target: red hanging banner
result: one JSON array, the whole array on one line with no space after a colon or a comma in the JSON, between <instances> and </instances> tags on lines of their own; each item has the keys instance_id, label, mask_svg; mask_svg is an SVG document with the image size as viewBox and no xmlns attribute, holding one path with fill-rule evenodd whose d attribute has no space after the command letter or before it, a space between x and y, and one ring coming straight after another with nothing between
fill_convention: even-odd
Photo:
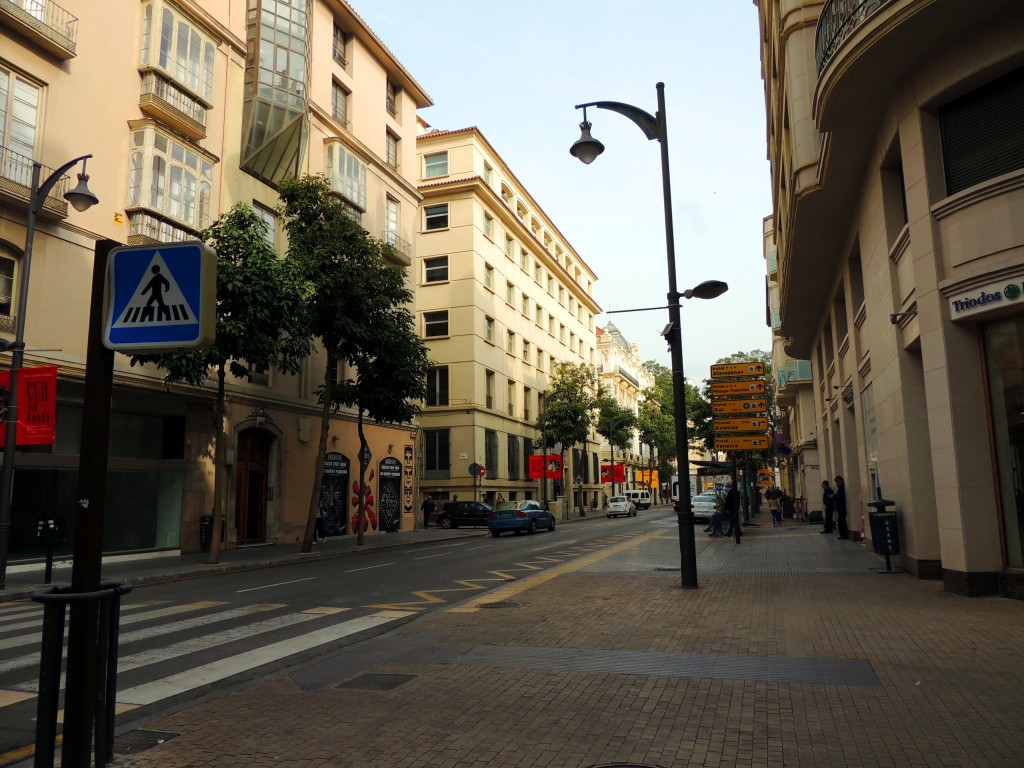
<instances>
[{"instance_id":1,"label":"red hanging banner","mask_svg":"<svg viewBox=\"0 0 1024 768\"><path fill-rule=\"evenodd\" d=\"M545 475L545 466L547 479L560 479L562 475L562 460L560 455L554 454L550 454L545 457L540 455L533 455L529 457L529 480L542 479Z\"/></svg>"},{"instance_id":2,"label":"red hanging banner","mask_svg":"<svg viewBox=\"0 0 1024 768\"><path fill-rule=\"evenodd\" d=\"M614 466L610 465L601 465L601 482L625 482L625 468L623 464L616 463Z\"/></svg>"},{"instance_id":3,"label":"red hanging banner","mask_svg":"<svg viewBox=\"0 0 1024 768\"><path fill-rule=\"evenodd\" d=\"M23 368L19 370L17 378L18 392L18 402L17 445L51 445L55 443L57 366L43 366L32 368ZM6 421L7 399L10 383L10 370L0 371L0 421ZM4 446L6 441L6 429L0 425L0 447Z\"/></svg>"}]
</instances>

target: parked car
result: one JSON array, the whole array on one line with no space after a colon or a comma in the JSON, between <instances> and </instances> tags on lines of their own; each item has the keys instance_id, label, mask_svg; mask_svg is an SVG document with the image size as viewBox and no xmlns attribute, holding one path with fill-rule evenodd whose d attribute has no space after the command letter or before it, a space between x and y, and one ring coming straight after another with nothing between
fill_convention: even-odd
<instances>
[{"instance_id":1,"label":"parked car","mask_svg":"<svg viewBox=\"0 0 1024 768\"><path fill-rule=\"evenodd\" d=\"M555 517L551 512L543 508L540 503L534 500L501 502L488 516L487 525L492 536L497 537L503 532L512 531L517 534L521 532L535 533L538 528L545 528L550 531L555 531Z\"/></svg>"},{"instance_id":2,"label":"parked car","mask_svg":"<svg viewBox=\"0 0 1024 768\"><path fill-rule=\"evenodd\" d=\"M437 523L443 528L456 528L460 526L484 526L488 524L488 520L493 508L485 503L477 501L446 501L437 515Z\"/></svg>"},{"instance_id":3,"label":"parked car","mask_svg":"<svg viewBox=\"0 0 1024 768\"><path fill-rule=\"evenodd\" d=\"M710 520L711 516L715 514L719 501L718 495L712 492L705 492L695 496L691 499L694 518L705 521Z\"/></svg>"},{"instance_id":4,"label":"parked car","mask_svg":"<svg viewBox=\"0 0 1024 768\"><path fill-rule=\"evenodd\" d=\"M626 495L615 495L609 501L607 511L608 518L624 515L628 517L637 515L636 505Z\"/></svg>"},{"instance_id":5,"label":"parked car","mask_svg":"<svg viewBox=\"0 0 1024 768\"><path fill-rule=\"evenodd\" d=\"M650 508L652 504L652 499L650 491L646 489L631 489L623 491L623 495L633 502L638 510L645 510Z\"/></svg>"}]
</instances>

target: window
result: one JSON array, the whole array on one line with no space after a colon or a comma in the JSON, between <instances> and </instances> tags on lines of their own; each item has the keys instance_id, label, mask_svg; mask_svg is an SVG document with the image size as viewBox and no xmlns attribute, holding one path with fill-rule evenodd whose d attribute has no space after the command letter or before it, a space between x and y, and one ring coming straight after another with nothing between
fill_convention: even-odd
<instances>
[{"instance_id":1,"label":"window","mask_svg":"<svg viewBox=\"0 0 1024 768\"><path fill-rule=\"evenodd\" d=\"M494 396L495 374L493 371L485 371L485 407L490 409L494 407Z\"/></svg>"},{"instance_id":2,"label":"window","mask_svg":"<svg viewBox=\"0 0 1024 768\"><path fill-rule=\"evenodd\" d=\"M543 309L538 303L535 307L535 323L538 327L542 327L543 323Z\"/></svg>"},{"instance_id":3,"label":"window","mask_svg":"<svg viewBox=\"0 0 1024 768\"><path fill-rule=\"evenodd\" d=\"M506 285L505 298L506 302L510 305L514 305L514 285L512 282L506 281Z\"/></svg>"},{"instance_id":4,"label":"window","mask_svg":"<svg viewBox=\"0 0 1024 768\"><path fill-rule=\"evenodd\" d=\"M348 35L338 26L334 24L333 33L333 39L332 54L335 61L344 66L348 63L347 57Z\"/></svg>"},{"instance_id":5,"label":"window","mask_svg":"<svg viewBox=\"0 0 1024 768\"><path fill-rule=\"evenodd\" d=\"M519 472L520 464L519 437L514 435L507 435L507 452L508 474L509 480L519 480L520 476Z\"/></svg>"},{"instance_id":6,"label":"window","mask_svg":"<svg viewBox=\"0 0 1024 768\"><path fill-rule=\"evenodd\" d=\"M515 415L515 404L516 384L514 380L509 379L507 383L507 415L514 417Z\"/></svg>"},{"instance_id":7,"label":"window","mask_svg":"<svg viewBox=\"0 0 1024 768\"><path fill-rule=\"evenodd\" d=\"M40 98L40 88L17 75L0 67L0 145L4 150L0 175L27 188L31 187L32 169L37 139L38 114Z\"/></svg>"},{"instance_id":8,"label":"window","mask_svg":"<svg viewBox=\"0 0 1024 768\"><path fill-rule=\"evenodd\" d=\"M494 344L494 319L489 317L485 317L485 341Z\"/></svg>"},{"instance_id":9,"label":"window","mask_svg":"<svg viewBox=\"0 0 1024 768\"><path fill-rule=\"evenodd\" d=\"M393 116L398 116L399 98L401 90L399 86L389 80L386 84L386 110Z\"/></svg>"},{"instance_id":10,"label":"window","mask_svg":"<svg viewBox=\"0 0 1024 768\"><path fill-rule=\"evenodd\" d=\"M444 337L449 335L449 319L447 310L427 312L424 313L424 336L428 338L435 337Z\"/></svg>"},{"instance_id":11,"label":"window","mask_svg":"<svg viewBox=\"0 0 1024 768\"><path fill-rule=\"evenodd\" d=\"M525 249L521 249L520 254L520 268L524 271L528 271L529 255Z\"/></svg>"},{"instance_id":12,"label":"window","mask_svg":"<svg viewBox=\"0 0 1024 768\"><path fill-rule=\"evenodd\" d=\"M502 198L506 205L511 206L513 195L511 188L507 186L503 181L501 187L500 193Z\"/></svg>"},{"instance_id":13,"label":"window","mask_svg":"<svg viewBox=\"0 0 1024 768\"><path fill-rule=\"evenodd\" d=\"M553 276L548 275L547 280L547 291L549 295L554 296L554 292L555 284Z\"/></svg>"},{"instance_id":14,"label":"window","mask_svg":"<svg viewBox=\"0 0 1024 768\"><path fill-rule=\"evenodd\" d=\"M450 429L424 429L424 442L425 464L424 469L429 473L434 473L442 479L446 479L451 468L450 455Z\"/></svg>"},{"instance_id":15,"label":"window","mask_svg":"<svg viewBox=\"0 0 1024 768\"><path fill-rule=\"evenodd\" d=\"M534 264L533 275L534 279L538 284L541 283L542 277L542 270L539 262L535 261Z\"/></svg>"},{"instance_id":16,"label":"window","mask_svg":"<svg viewBox=\"0 0 1024 768\"><path fill-rule=\"evenodd\" d=\"M486 237L493 240L494 226L494 222L493 217L486 213L485 212L483 222L483 232Z\"/></svg>"},{"instance_id":17,"label":"window","mask_svg":"<svg viewBox=\"0 0 1024 768\"><path fill-rule=\"evenodd\" d=\"M267 243L273 248L276 242L276 215L271 211L256 202L252 207L257 216L267 225L266 238Z\"/></svg>"},{"instance_id":18,"label":"window","mask_svg":"<svg viewBox=\"0 0 1024 768\"><path fill-rule=\"evenodd\" d=\"M140 58L140 63L144 66L156 67L173 80L212 104L214 96L215 47L213 42L188 18L176 11L151 3L145 8Z\"/></svg>"},{"instance_id":19,"label":"window","mask_svg":"<svg viewBox=\"0 0 1024 768\"><path fill-rule=\"evenodd\" d=\"M506 351L511 354L515 354L516 342L516 337L514 331L507 331L506 346Z\"/></svg>"},{"instance_id":20,"label":"window","mask_svg":"<svg viewBox=\"0 0 1024 768\"><path fill-rule=\"evenodd\" d=\"M424 210L425 220L425 228L427 231L444 229L448 228L449 220L449 216L448 203L430 206L426 206Z\"/></svg>"},{"instance_id":21,"label":"window","mask_svg":"<svg viewBox=\"0 0 1024 768\"><path fill-rule=\"evenodd\" d=\"M484 164L484 168L482 177L484 182L489 186L491 185L492 181L493 170L491 166L485 162Z\"/></svg>"},{"instance_id":22,"label":"window","mask_svg":"<svg viewBox=\"0 0 1024 768\"><path fill-rule=\"evenodd\" d=\"M485 430L485 465L488 478L496 478L498 475L497 469L498 465L498 436L496 431L492 430Z\"/></svg>"},{"instance_id":23,"label":"window","mask_svg":"<svg viewBox=\"0 0 1024 768\"><path fill-rule=\"evenodd\" d=\"M565 294L564 287L558 285L558 300L560 304L564 306L565 302Z\"/></svg>"},{"instance_id":24,"label":"window","mask_svg":"<svg viewBox=\"0 0 1024 768\"><path fill-rule=\"evenodd\" d=\"M427 373L427 391L426 406L445 406L449 405L449 370L447 366L437 366L429 369Z\"/></svg>"},{"instance_id":25,"label":"window","mask_svg":"<svg viewBox=\"0 0 1024 768\"><path fill-rule=\"evenodd\" d=\"M530 421L531 417L530 401L532 396L532 390L528 387L524 386L523 391L524 415L524 420L528 422Z\"/></svg>"},{"instance_id":26,"label":"window","mask_svg":"<svg viewBox=\"0 0 1024 768\"><path fill-rule=\"evenodd\" d=\"M543 371L544 357L545 357L544 353L542 349L538 347L536 351L536 366L539 371Z\"/></svg>"},{"instance_id":27,"label":"window","mask_svg":"<svg viewBox=\"0 0 1024 768\"><path fill-rule=\"evenodd\" d=\"M491 265L485 264L484 267L484 286L489 290L493 291L494 285L494 270Z\"/></svg>"},{"instance_id":28,"label":"window","mask_svg":"<svg viewBox=\"0 0 1024 768\"><path fill-rule=\"evenodd\" d=\"M575 335L573 332L569 332L569 347L572 351L576 348L575 343Z\"/></svg>"},{"instance_id":29,"label":"window","mask_svg":"<svg viewBox=\"0 0 1024 768\"><path fill-rule=\"evenodd\" d=\"M525 317L529 318L530 308L530 300L528 295L524 291L521 296L521 312Z\"/></svg>"},{"instance_id":30,"label":"window","mask_svg":"<svg viewBox=\"0 0 1024 768\"><path fill-rule=\"evenodd\" d=\"M424 258L424 283L446 282L449 278L449 273L448 256Z\"/></svg>"},{"instance_id":31,"label":"window","mask_svg":"<svg viewBox=\"0 0 1024 768\"><path fill-rule=\"evenodd\" d=\"M525 363L530 364L531 360L531 343L524 338L522 346L522 358Z\"/></svg>"},{"instance_id":32,"label":"window","mask_svg":"<svg viewBox=\"0 0 1024 768\"><path fill-rule=\"evenodd\" d=\"M559 339L560 343L565 344L565 328L564 324L559 323Z\"/></svg>"},{"instance_id":33,"label":"window","mask_svg":"<svg viewBox=\"0 0 1024 768\"><path fill-rule=\"evenodd\" d=\"M548 331L549 335L554 336L555 332L555 320L554 316L549 314L548 319Z\"/></svg>"},{"instance_id":34,"label":"window","mask_svg":"<svg viewBox=\"0 0 1024 768\"><path fill-rule=\"evenodd\" d=\"M12 254L6 248L0 254L0 315L9 317L12 316L12 304L16 261Z\"/></svg>"},{"instance_id":35,"label":"window","mask_svg":"<svg viewBox=\"0 0 1024 768\"><path fill-rule=\"evenodd\" d=\"M176 141L149 126L132 134L133 147L130 162L130 173L128 185L128 207L144 207L164 215L194 230L200 230L209 225L212 202L213 163L189 145Z\"/></svg>"},{"instance_id":36,"label":"window","mask_svg":"<svg viewBox=\"0 0 1024 768\"><path fill-rule=\"evenodd\" d=\"M344 126L348 126L348 101L349 93L339 82L332 82L332 117Z\"/></svg>"},{"instance_id":37,"label":"window","mask_svg":"<svg viewBox=\"0 0 1024 768\"><path fill-rule=\"evenodd\" d=\"M506 235L505 240L505 253L508 258L511 259L513 258L514 248L514 241L510 236Z\"/></svg>"},{"instance_id":38,"label":"window","mask_svg":"<svg viewBox=\"0 0 1024 768\"><path fill-rule=\"evenodd\" d=\"M433 178L448 175L448 152L443 152L424 156L425 178Z\"/></svg>"},{"instance_id":39,"label":"window","mask_svg":"<svg viewBox=\"0 0 1024 768\"><path fill-rule=\"evenodd\" d=\"M574 314L575 312L575 300L571 295L569 298L569 310L570 314Z\"/></svg>"},{"instance_id":40,"label":"window","mask_svg":"<svg viewBox=\"0 0 1024 768\"><path fill-rule=\"evenodd\" d=\"M388 244L397 249L401 250L401 242L398 236L399 228L399 222L400 204L398 200L388 195L386 198L386 219L387 227L385 233L385 240Z\"/></svg>"},{"instance_id":41,"label":"window","mask_svg":"<svg viewBox=\"0 0 1024 768\"><path fill-rule=\"evenodd\" d=\"M397 169L399 165L399 140L391 131L386 131L386 163L393 169Z\"/></svg>"},{"instance_id":42,"label":"window","mask_svg":"<svg viewBox=\"0 0 1024 768\"><path fill-rule=\"evenodd\" d=\"M332 191L337 192L365 212L367 205L367 164L339 142L331 142L327 148L326 175Z\"/></svg>"}]
</instances>

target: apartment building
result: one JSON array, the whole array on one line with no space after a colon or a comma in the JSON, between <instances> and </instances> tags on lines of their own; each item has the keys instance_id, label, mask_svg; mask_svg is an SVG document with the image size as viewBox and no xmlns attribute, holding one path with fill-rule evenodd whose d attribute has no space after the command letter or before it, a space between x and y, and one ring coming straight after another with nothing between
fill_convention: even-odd
<instances>
[{"instance_id":1,"label":"apartment building","mask_svg":"<svg viewBox=\"0 0 1024 768\"><path fill-rule=\"evenodd\" d=\"M249 0L237 3L154 0L116 4L66 0L42 3L0 2L0 334L9 339L17 314L26 316L27 366L58 366L56 444L16 451L11 558L40 556L33 543L37 514L65 514L72 529L90 279L96 239L139 245L187 241L236 203L248 203L265 219L278 254L287 246L275 214L277 182L289 175L323 172L369 233L392 244L396 261L411 266L419 198L415 185L417 109L432 104L427 94L345 0ZM320 421L316 390L323 378L323 356L314 354L296 377L258 370L228 383L227 546L248 542L295 542L302 534L316 472L323 472L330 534L351 533L351 482L358 474L358 442L352 413L332 416L326 467L314 467ZM134 366L118 354L115 365L105 550L199 550L200 519L213 509L212 412L216 386L165 386L160 369ZM414 427L369 426L374 511L371 532L412 528ZM33 161L44 165L43 174L87 153L91 188L101 202L82 214L69 210L61 195L70 181L63 177L46 200L37 219L28 299L22 307L14 289L21 277Z\"/></svg>"},{"instance_id":2,"label":"apartment building","mask_svg":"<svg viewBox=\"0 0 1024 768\"><path fill-rule=\"evenodd\" d=\"M903 568L920 578L941 579L947 592L1024 597L1024 342L1024 130L1024 6L1011 0L970 4L954 0L758 1L773 195L772 226L778 258L778 333L789 358L810 363L814 429L822 478L845 476L852 532L871 543L870 502L891 500L899 516Z\"/></svg>"},{"instance_id":3,"label":"apartment building","mask_svg":"<svg viewBox=\"0 0 1024 768\"><path fill-rule=\"evenodd\" d=\"M597 344L599 360L598 371L599 381L604 392L613 398L619 406L639 416L640 405L644 398L644 393L654 385L654 377L644 366L638 346L628 341L614 324L610 322L597 330ZM630 488L645 487L649 484L646 479L652 463L650 455L644 456L644 447L640 440L638 431L634 429L630 445L626 450L616 448L613 462L612 449L607 440L602 437L601 458L602 466L623 465L624 483L615 483L615 491ZM653 490L657 490L661 482L655 481ZM612 491L612 485L608 484L608 491Z\"/></svg>"},{"instance_id":4,"label":"apartment building","mask_svg":"<svg viewBox=\"0 0 1024 768\"><path fill-rule=\"evenodd\" d=\"M529 456L540 452L541 436L536 427L554 367L561 362L596 365L595 315L601 310L593 296L596 276L480 131L475 128L425 132L417 138L419 192L423 196L416 246L416 311L433 366L428 381L428 397L420 418L421 436L418 448L419 488L436 499L477 497L489 501L564 497L578 507L584 496L588 504L598 499L600 469L596 442L565 447L566 463L562 480L550 480L546 492L542 481L529 477ZM470 476L470 466L484 466L483 477Z\"/></svg>"}]
</instances>

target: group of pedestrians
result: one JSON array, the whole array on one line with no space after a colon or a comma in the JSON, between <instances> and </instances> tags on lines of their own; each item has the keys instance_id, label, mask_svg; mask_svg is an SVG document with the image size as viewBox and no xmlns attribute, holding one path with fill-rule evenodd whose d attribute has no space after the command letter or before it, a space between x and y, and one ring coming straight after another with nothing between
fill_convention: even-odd
<instances>
[{"instance_id":1,"label":"group of pedestrians","mask_svg":"<svg viewBox=\"0 0 1024 768\"><path fill-rule=\"evenodd\" d=\"M833 534L833 516L835 518L839 539L849 539L849 532L847 518L847 509L845 485L843 476L835 476L836 490L832 489L827 479L822 481L822 499L824 510L824 529L819 533L826 534Z\"/></svg>"},{"instance_id":2,"label":"group of pedestrians","mask_svg":"<svg viewBox=\"0 0 1024 768\"><path fill-rule=\"evenodd\" d=\"M740 497L734 481L730 482L728 491L722 502L722 509L721 514L716 510L710 517L710 526L704 530L711 536L717 536L734 537L737 544L741 542L742 532L739 519ZM723 517L729 528L723 532Z\"/></svg>"}]
</instances>

